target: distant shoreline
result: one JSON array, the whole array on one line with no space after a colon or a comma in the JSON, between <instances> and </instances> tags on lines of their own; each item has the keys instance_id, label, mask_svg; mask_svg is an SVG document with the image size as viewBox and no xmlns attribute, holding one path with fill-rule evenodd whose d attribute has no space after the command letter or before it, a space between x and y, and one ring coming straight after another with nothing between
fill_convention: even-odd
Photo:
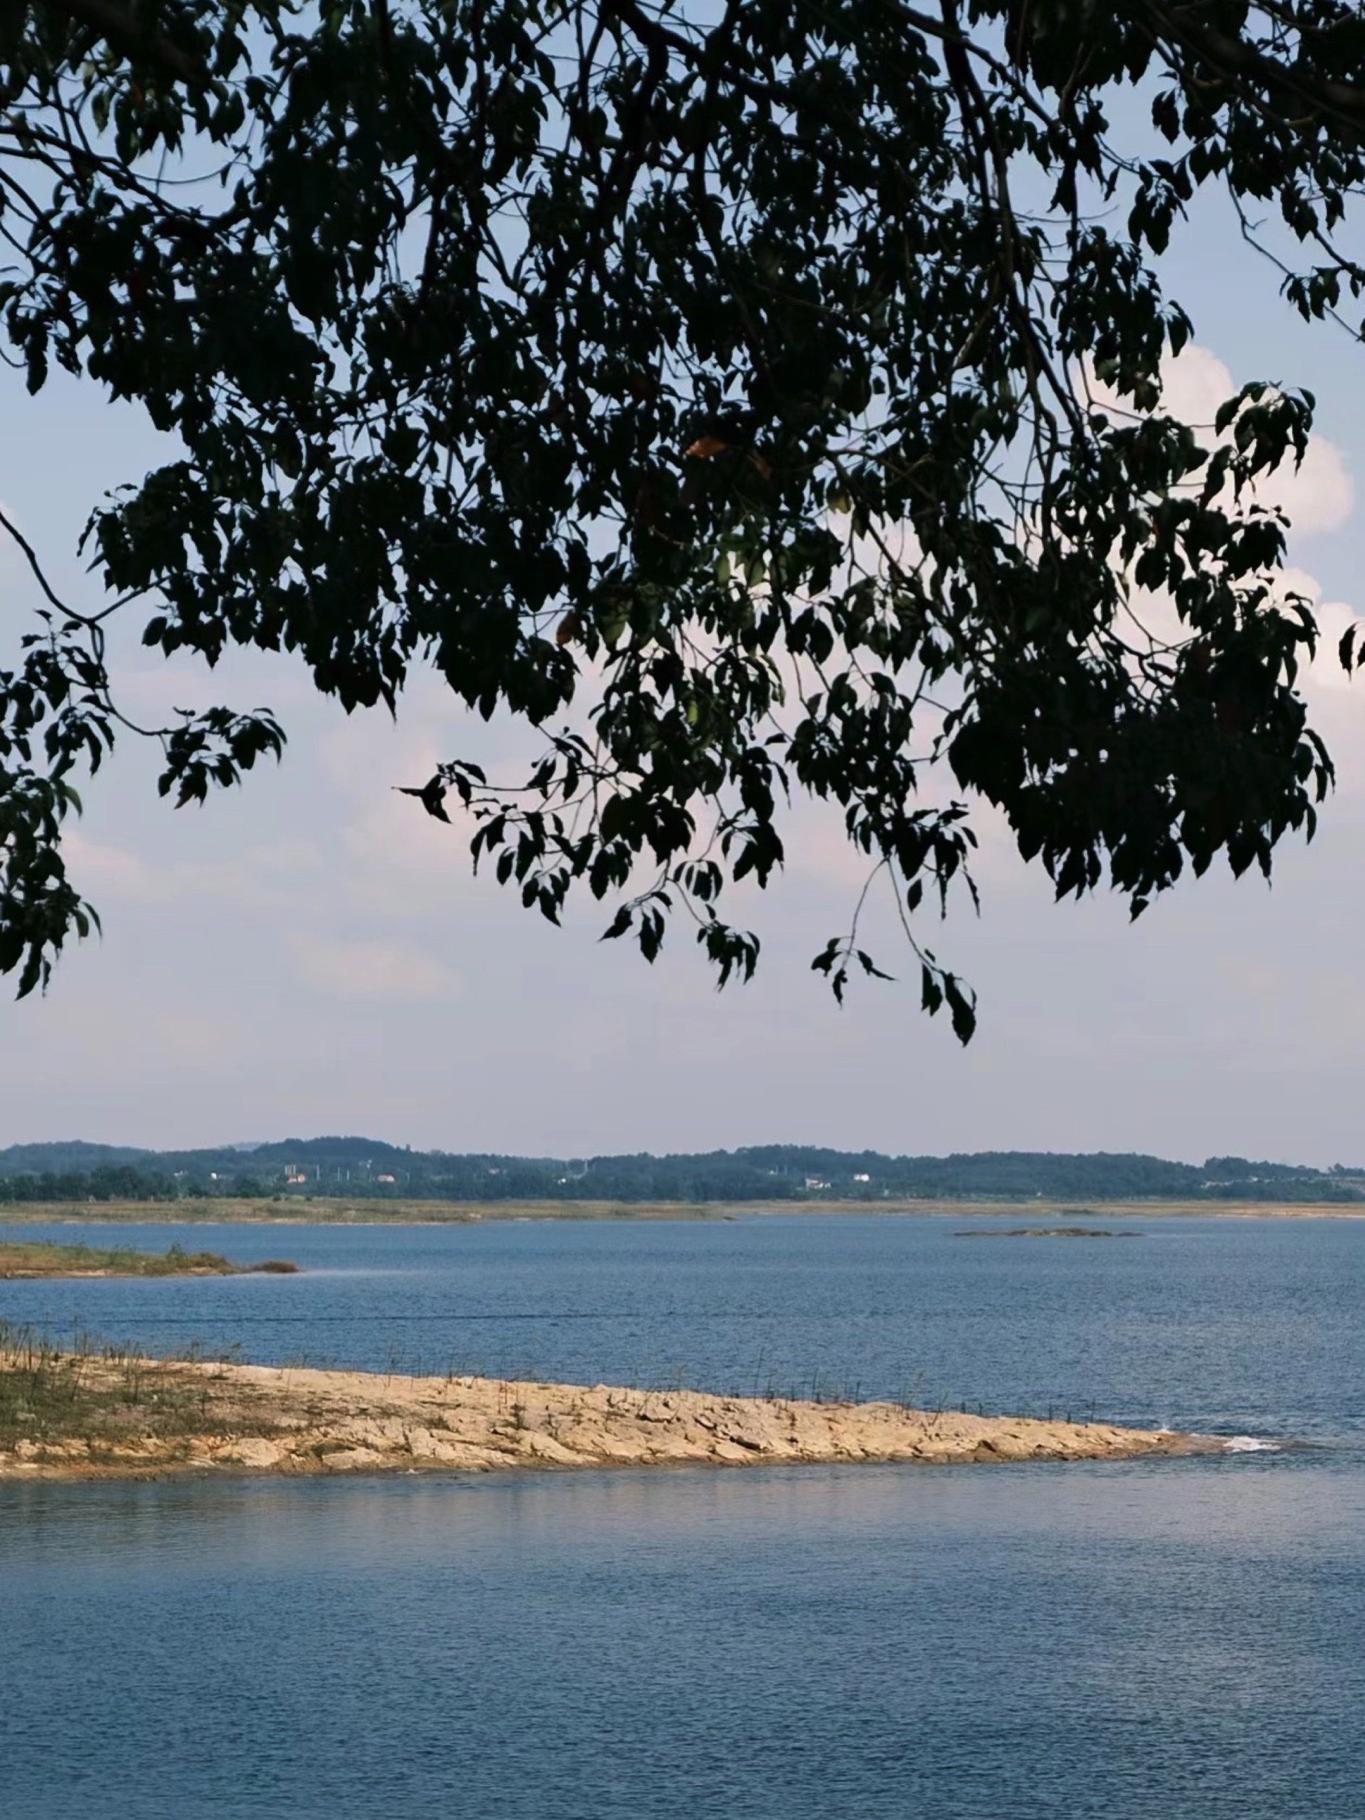
<instances>
[{"instance_id":1,"label":"distant shoreline","mask_svg":"<svg viewBox=\"0 0 1365 1820\"><path fill-rule=\"evenodd\" d=\"M1218 1219L1365 1220L1365 1204L1132 1200L1108 1201L910 1199L691 1203L681 1202L537 1201L484 1203L411 1200L375 1201L329 1197L277 1200L229 1197L177 1201L35 1202L0 1204L0 1226L44 1224L223 1224L385 1226L465 1225L519 1221L624 1223L654 1221L728 1222L794 1215L931 1216L1058 1219L1072 1221L1094 1213L1108 1219L1181 1217Z\"/></svg>"}]
</instances>

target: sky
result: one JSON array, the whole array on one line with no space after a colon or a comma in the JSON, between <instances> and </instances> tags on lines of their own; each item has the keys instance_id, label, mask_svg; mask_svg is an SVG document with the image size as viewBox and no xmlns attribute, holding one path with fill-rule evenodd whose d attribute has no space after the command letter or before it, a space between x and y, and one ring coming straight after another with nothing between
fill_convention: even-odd
<instances>
[{"instance_id":1,"label":"sky","mask_svg":"<svg viewBox=\"0 0 1365 1820\"><path fill-rule=\"evenodd\" d=\"M134 645L119 653L117 682L127 701L147 711L215 702L274 707L290 735L286 758L202 807L173 812L155 796L153 755L126 745L86 793L86 814L67 845L71 873L103 915L103 936L64 955L47 996L0 1006L0 1143L72 1138L167 1147L352 1131L425 1148L559 1154L706 1149L778 1141L914 1152L1004 1148L1147 1151L1192 1160L1225 1153L1317 1162L1365 1162L1365 1124L1359 1116L1365 990L1356 958L1358 907L1365 896L1365 689L1320 660L1306 689L1341 776L1317 841L1282 846L1273 887L1219 873L1176 889L1132 926L1120 899L1054 905L1046 877L1020 863L999 823L981 817L980 918L963 903L930 945L980 992L979 1034L967 1049L918 1010L918 975L858 988L840 1010L808 962L845 924L862 879L833 819L803 810L780 887L745 907L765 946L755 982L720 993L680 927L651 969L626 942L601 945L602 907L587 903L555 931L470 867L466 847L393 786L423 782L438 759L477 751L488 737L430 680L411 688L395 725L382 710L345 717L289 660L235 654L214 673L152 659ZM1303 471L1279 486L1295 520L1290 558L1335 633L1365 605L1365 352L1335 328L1305 325L1277 298L1275 275L1240 244L1228 209L1206 206L1174 241L1163 279L1194 317L1197 346L1172 377L1173 399L1194 414L1253 377L1307 386L1318 394L1318 437ZM60 375L34 401L0 368L0 496L72 601L99 604L73 553L80 526L100 495L162 458L140 414ZM0 663L11 657L35 593L17 553L0 547ZM507 761L532 748L501 728L491 745ZM888 929L878 957L894 972L902 958Z\"/></svg>"}]
</instances>

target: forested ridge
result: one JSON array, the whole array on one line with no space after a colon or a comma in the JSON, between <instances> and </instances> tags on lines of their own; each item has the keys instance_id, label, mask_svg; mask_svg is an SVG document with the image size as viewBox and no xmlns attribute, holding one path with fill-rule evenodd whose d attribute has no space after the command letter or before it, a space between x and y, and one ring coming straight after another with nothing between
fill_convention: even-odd
<instances>
[{"instance_id":1,"label":"forested ridge","mask_svg":"<svg viewBox=\"0 0 1365 1820\"><path fill-rule=\"evenodd\" d=\"M528 1200L640 1202L805 1202L827 1200L970 1199L1096 1201L1109 1199L1318 1201L1365 1200L1365 1168L1336 1164L1327 1169L1220 1156L1195 1165L1142 1154L997 1151L945 1155L893 1155L797 1145L765 1145L695 1154L630 1154L566 1158L418 1151L363 1137L323 1137L176 1152L74 1142L15 1145L0 1151L0 1202L155 1199L211 1195L453 1200L495 1203Z\"/></svg>"}]
</instances>

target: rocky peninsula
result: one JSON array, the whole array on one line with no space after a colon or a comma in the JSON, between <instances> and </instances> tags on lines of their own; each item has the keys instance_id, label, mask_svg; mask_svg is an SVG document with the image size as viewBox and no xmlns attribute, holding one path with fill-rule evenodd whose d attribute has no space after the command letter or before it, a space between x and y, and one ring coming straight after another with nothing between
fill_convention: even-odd
<instances>
[{"instance_id":1,"label":"rocky peninsula","mask_svg":"<svg viewBox=\"0 0 1365 1820\"><path fill-rule=\"evenodd\" d=\"M151 1476L180 1471L309 1474L429 1470L571 1469L696 1464L724 1466L905 1461L933 1464L1118 1458L1203 1451L1221 1443L1194 1436L1087 1423L918 1410L887 1402L825 1402L460 1377L419 1377L189 1361L154 1361L127 1355L73 1355L12 1343L0 1347L0 1478Z\"/></svg>"}]
</instances>

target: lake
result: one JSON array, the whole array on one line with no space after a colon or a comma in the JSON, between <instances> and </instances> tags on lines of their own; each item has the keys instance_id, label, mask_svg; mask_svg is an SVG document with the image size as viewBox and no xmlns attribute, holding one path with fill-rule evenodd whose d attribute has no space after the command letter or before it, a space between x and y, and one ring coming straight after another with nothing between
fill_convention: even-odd
<instances>
[{"instance_id":1,"label":"lake","mask_svg":"<svg viewBox=\"0 0 1365 1820\"><path fill-rule=\"evenodd\" d=\"M775 1216L716 1224L492 1224L455 1228L12 1228L17 1234L298 1259L296 1278L0 1283L0 1317L89 1329L171 1351L197 1339L251 1358L786 1391L822 1390L1183 1425L1278 1442L1281 1449L1186 1460L976 1468L850 1467L331 1480L0 1486L0 1811L19 1820L405 1820L437 1814L484 1820L820 1820L840 1815L941 1820L1355 1819L1361 1810L1354 1747L1365 1686L1365 1224L1153 1219L1124 1241L963 1241L971 1219Z\"/></svg>"}]
</instances>

